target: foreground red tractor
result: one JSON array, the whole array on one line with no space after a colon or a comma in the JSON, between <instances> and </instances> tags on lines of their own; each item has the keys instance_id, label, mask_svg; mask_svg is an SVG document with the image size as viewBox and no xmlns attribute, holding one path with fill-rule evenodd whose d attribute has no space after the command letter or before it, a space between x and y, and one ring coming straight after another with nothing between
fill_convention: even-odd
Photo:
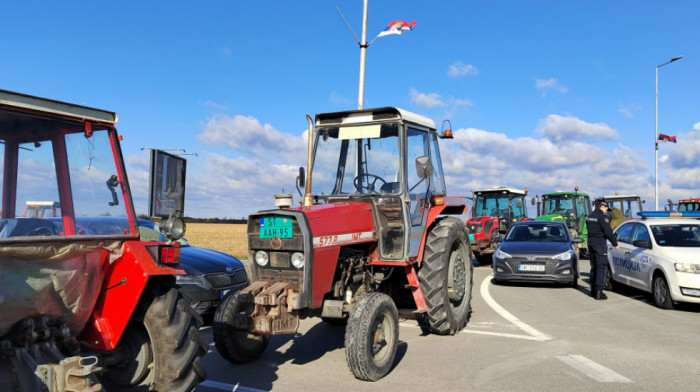
<instances>
[{"instance_id":1,"label":"foreground red tractor","mask_svg":"<svg viewBox=\"0 0 700 392\"><path fill-rule=\"evenodd\" d=\"M201 321L175 284L174 275L185 274L179 265L179 243L141 242L115 124L118 116L111 112L0 90L0 126L2 209L0 220L0 384L2 391L73 391L128 390L191 391L205 376L199 363L207 348L198 332ZM55 200L61 205L56 213L17 218L25 205L34 200ZM173 218L165 224L172 240L184 234L183 221Z\"/></svg>"},{"instance_id":2,"label":"foreground red tractor","mask_svg":"<svg viewBox=\"0 0 700 392\"><path fill-rule=\"evenodd\" d=\"M235 363L251 362L262 355L272 335L297 333L300 319L316 315L333 324L347 323L345 335L346 360L351 371L358 379L373 381L385 376L393 365L398 343L398 307L414 309L419 326L425 331L443 335L454 334L465 327L471 313L472 267L468 240L461 220L442 214L464 214L466 197L447 197L435 125L430 119L392 107L316 115L315 126L309 116L308 181L304 181L304 170L300 169L300 184L306 186L303 206L264 211L249 216L247 231L253 283L247 288L224 299L215 316L213 331L216 346L222 356Z\"/></svg>"},{"instance_id":3,"label":"foreground red tractor","mask_svg":"<svg viewBox=\"0 0 700 392\"><path fill-rule=\"evenodd\" d=\"M528 220L525 198L529 189L519 190L510 188L501 187L489 189L473 191L472 217L465 222L471 243L472 252L481 261L490 261L491 254L495 251L494 237L507 231L513 222Z\"/></svg>"}]
</instances>

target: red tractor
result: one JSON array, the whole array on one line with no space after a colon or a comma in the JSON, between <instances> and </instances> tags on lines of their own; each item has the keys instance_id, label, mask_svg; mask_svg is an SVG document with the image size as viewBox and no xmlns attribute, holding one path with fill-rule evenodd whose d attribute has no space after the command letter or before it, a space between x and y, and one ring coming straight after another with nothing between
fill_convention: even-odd
<instances>
[{"instance_id":1,"label":"red tractor","mask_svg":"<svg viewBox=\"0 0 700 392\"><path fill-rule=\"evenodd\" d=\"M527 207L525 201L528 189L520 190L510 188L501 187L489 189L473 191L472 217L465 222L471 245L471 250L480 261L490 261L491 254L495 251L495 243L494 238L500 233L505 233L512 223L527 220Z\"/></svg>"},{"instance_id":2,"label":"red tractor","mask_svg":"<svg viewBox=\"0 0 700 392\"><path fill-rule=\"evenodd\" d=\"M459 219L443 214L465 214L466 197L447 197L438 144L438 137L451 137L450 129L438 136L434 122L427 118L392 107L317 114L315 124L309 116L308 179L304 182L304 171L301 167L297 185L306 186L302 206L261 211L248 217L247 229L249 258L252 262L252 285L222 300L214 318L213 337L221 356L234 363L243 363L257 359L262 355L272 335L296 333L301 319L318 315L331 324L345 324L345 350L347 363L355 378L374 381L386 376L393 364L399 340L397 307L412 308L423 331L444 335L455 334L466 326L471 313L472 267L469 245L464 226Z\"/></svg>"},{"instance_id":3,"label":"red tractor","mask_svg":"<svg viewBox=\"0 0 700 392\"><path fill-rule=\"evenodd\" d=\"M0 225L0 382L3 391L77 391L126 390L190 391L205 378L205 372L200 367L200 360L207 350L198 332L201 320L175 283L174 276L185 274L178 264L180 250L177 242L170 242L184 235L184 222L179 218L170 219L164 225L169 231L169 242L141 242L120 146L121 137L115 129L116 113L0 90L0 144L4 159L0 161L2 198ZM61 205L56 214L17 217L27 203L34 200L55 200Z\"/></svg>"}]
</instances>

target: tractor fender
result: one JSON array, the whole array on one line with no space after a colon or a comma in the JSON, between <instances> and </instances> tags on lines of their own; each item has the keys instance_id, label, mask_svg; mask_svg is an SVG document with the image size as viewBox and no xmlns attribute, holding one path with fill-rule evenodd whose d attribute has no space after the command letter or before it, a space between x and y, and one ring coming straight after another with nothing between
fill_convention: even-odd
<instances>
[{"instance_id":1,"label":"tractor fender","mask_svg":"<svg viewBox=\"0 0 700 392\"><path fill-rule=\"evenodd\" d=\"M126 328L134 315L149 280L159 276L184 275L184 269L158 266L145 246L158 244L138 241L126 241L123 246L121 256L111 261L108 253L103 263L104 278L101 290L89 322L81 333L80 340L90 349L100 351L107 351L116 348Z\"/></svg>"}]
</instances>

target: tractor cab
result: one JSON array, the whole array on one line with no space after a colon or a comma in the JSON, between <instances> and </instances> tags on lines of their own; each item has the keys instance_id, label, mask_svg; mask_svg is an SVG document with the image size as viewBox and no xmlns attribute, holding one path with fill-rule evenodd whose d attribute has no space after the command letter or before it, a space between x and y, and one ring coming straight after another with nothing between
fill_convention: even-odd
<instances>
[{"instance_id":1,"label":"tractor cab","mask_svg":"<svg viewBox=\"0 0 700 392\"><path fill-rule=\"evenodd\" d=\"M603 198L608 204L611 209L617 209L622 211L625 220L637 219L637 213L643 210L643 205L644 201L637 195L616 195L610 196L604 196Z\"/></svg>"},{"instance_id":2,"label":"tractor cab","mask_svg":"<svg viewBox=\"0 0 700 392\"><path fill-rule=\"evenodd\" d=\"M431 208L437 206L463 210L465 201L448 203L437 138L445 137L452 138L451 134L439 135L431 119L396 108L390 107L377 109L321 114L316 116L316 137L313 147L313 185L311 189L315 203L363 202L370 203L377 230L380 260L407 260L417 258Z\"/></svg>"},{"instance_id":3,"label":"tractor cab","mask_svg":"<svg viewBox=\"0 0 700 392\"><path fill-rule=\"evenodd\" d=\"M551 221L560 221L566 224L574 237L578 236L584 239L584 242L578 244L580 250L586 253L587 245L587 233L586 220L591 211L591 204L589 194L578 192L578 187L575 187L575 192L569 192L563 191L544 194L540 197L536 197L532 199L532 203L537 205L538 216L534 220Z\"/></svg>"},{"instance_id":4,"label":"tractor cab","mask_svg":"<svg viewBox=\"0 0 700 392\"><path fill-rule=\"evenodd\" d=\"M690 198L688 199L683 199L679 200L678 205L678 211L700 211L700 198Z\"/></svg>"}]
</instances>

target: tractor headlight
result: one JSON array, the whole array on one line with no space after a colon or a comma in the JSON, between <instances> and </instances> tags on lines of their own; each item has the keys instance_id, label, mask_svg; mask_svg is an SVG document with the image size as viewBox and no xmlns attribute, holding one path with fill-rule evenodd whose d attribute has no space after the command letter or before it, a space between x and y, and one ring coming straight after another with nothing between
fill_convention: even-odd
<instances>
[{"instance_id":1,"label":"tractor headlight","mask_svg":"<svg viewBox=\"0 0 700 392\"><path fill-rule=\"evenodd\" d=\"M561 253L556 255L552 257L552 259L557 260L563 261L567 261L572 259L572 252L568 251Z\"/></svg>"},{"instance_id":2,"label":"tractor headlight","mask_svg":"<svg viewBox=\"0 0 700 392\"><path fill-rule=\"evenodd\" d=\"M299 252L296 252L291 255L291 262L294 267L298 269L304 268L305 260L304 254Z\"/></svg>"},{"instance_id":3,"label":"tractor headlight","mask_svg":"<svg viewBox=\"0 0 700 392\"><path fill-rule=\"evenodd\" d=\"M257 251L255 254L255 260L258 265L262 267L267 265L269 262L269 257L266 251Z\"/></svg>"}]
</instances>

